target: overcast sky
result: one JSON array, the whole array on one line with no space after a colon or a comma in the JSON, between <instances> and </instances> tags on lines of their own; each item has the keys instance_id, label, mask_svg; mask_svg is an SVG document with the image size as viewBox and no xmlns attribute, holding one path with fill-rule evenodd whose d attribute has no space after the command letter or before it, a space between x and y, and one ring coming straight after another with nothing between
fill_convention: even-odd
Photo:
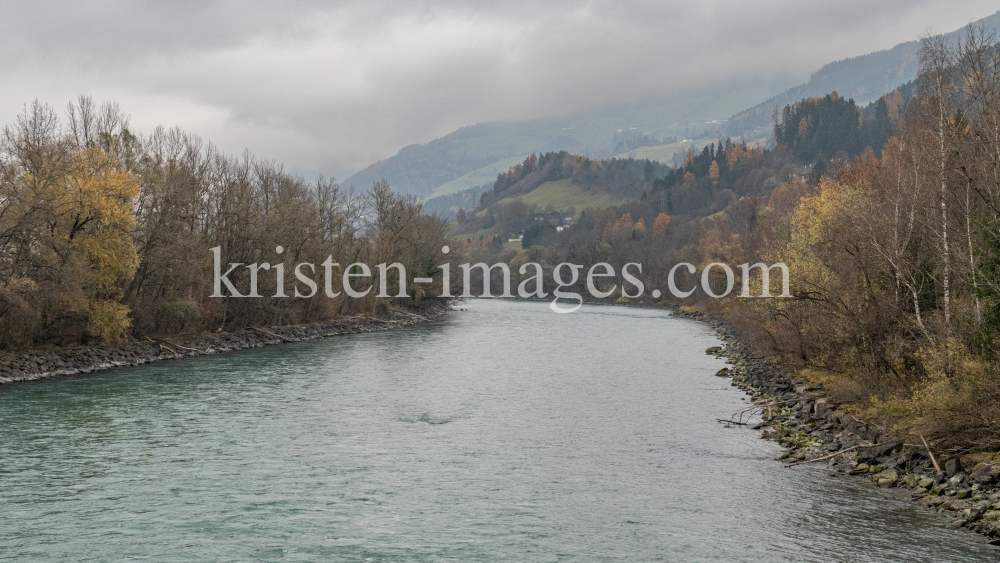
<instances>
[{"instance_id":1,"label":"overcast sky","mask_svg":"<svg viewBox=\"0 0 1000 563\"><path fill-rule=\"evenodd\" d=\"M157 124L182 127L234 153L247 148L305 175L323 173L341 178L410 144L426 142L462 126L484 121L557 116L609 103L634 100L739 76L772 76L784 73L803 79L826 62L890 47L928 31L948 32L997 11L997 0L899 1L843 0L838 2L784 1L750 2L673 1L645 2L382 2L367 0L360 2L285 2L281 4L240 2L167 2L121 6L100 2L3 2L0 14L0 122L9 123L33 98L62 109L80 94L116 101L132 118L133 127L148 133Z\"/></svg>"}]
</instances>

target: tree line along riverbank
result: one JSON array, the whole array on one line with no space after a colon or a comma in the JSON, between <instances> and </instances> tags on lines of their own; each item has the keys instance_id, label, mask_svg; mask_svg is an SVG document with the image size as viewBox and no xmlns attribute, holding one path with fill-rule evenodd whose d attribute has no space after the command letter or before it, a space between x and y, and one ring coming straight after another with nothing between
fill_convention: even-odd
<instances>
[{"instance_id":1,"label":"tree line along riverbank","mask_svg":"<svg viewBox=\"0 0 1000 563\"><path fill-rule=\"evenodd\" d=\"M158 127L146 135L131 128L128 116L114 103L98 104L84 95L68 105L63 118L50 106L34 101L0 135L0 350L11 351L53 346L108 345L149 334L181 334L301 324L419 306L424 297L440 295L441 279L427 286L410 286L405 297L398 297L398 279L388 284L392 299L329 297L321 291L309 298L281 298L280 278L267 271L258 278L259 299L213 299L212 248L218 248L227 261L239 265L228 278L244 290L271 261L320 264L329 259L343 263L400 263L415 276L432 276L447 243L444 219L424 213L420 200L396 193L383 181L359 191L322 177L312 182L286 172L280 164L245 153L238 157L226 154L193 134ZM377 271L369 281L380 285Z\"/></svg>"}]
</instances>

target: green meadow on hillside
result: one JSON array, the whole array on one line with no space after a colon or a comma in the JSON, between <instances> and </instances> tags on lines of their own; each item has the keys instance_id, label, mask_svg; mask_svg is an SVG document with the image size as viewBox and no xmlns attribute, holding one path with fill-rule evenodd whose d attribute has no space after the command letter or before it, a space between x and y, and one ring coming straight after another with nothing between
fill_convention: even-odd
<instances>
[{"instance_id":1,"label":"green meadow on hillside","mask_svg":"<svg viewBox=\"0 0 1000 563\"><path fill-rule=\"evenodd\" d=\"M513 198L506 198L497 203L504 203L518 200L543 210L550 205L556 210L566 212L572 207L577 215L586 207L604 208L625 203L629 200L604 192L592 193L575 184L569 179L545 182L537 188L526 194Z\"/></svg>"},{"instance_id":2,"label":"green meadow on hillside","mask_svg":"<svg viewBox=\"0 0 1000 563\"><path fill-rule=\"evenodd\" d=\"M713 139L702 138L704 139L690 140L683 142L652 146L642 147L615 156L614 158L631 158L639 160L646 159L668 164L671 164L673 156L677 151L687 149L693 147L696 152L700 151L706 146L713 142Z\"/></svg>"}]
</instances>

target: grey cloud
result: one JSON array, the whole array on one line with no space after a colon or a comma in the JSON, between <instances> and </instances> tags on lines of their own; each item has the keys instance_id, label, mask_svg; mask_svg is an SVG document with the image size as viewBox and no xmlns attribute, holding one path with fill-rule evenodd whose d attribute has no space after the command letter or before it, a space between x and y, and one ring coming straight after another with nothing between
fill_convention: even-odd
<instances>
[{"instance_id":1,"label":"grey cloud","mask_svg":"<svg viewBox=\"0 0 1000 563\"><path fill-rule=\"evenodd\" d=\"M11 121L24 102L37 98L58 107L81 92L118 101L140 127L180 125L235 153L247 148L305 174L326 173L341 177L410 143L427 141L466 124L499 119L517 119L564 115L587 108L700 86L733 77L793 75L803 78L825 62L884 48L916 37L931 25L945 32L996 11L994 3L975 0L948 2L869 2L809 3L786 1L764 3L685 2L478 2L474 3L300 2L286 3L194 2L117 5L109 2L4 4L0 11L0 78L7 86L0 94L0 121Z\"/></svg>"}]
</instances>

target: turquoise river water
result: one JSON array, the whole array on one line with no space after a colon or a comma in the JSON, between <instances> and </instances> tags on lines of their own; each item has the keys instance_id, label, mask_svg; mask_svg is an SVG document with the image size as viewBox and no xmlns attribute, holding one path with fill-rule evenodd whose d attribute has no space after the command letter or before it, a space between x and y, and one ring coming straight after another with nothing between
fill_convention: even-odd
<instances>
[{"instance_id":1,"label":"turquoise river water","mask_svg":"<svg viewBox=\"0 0 1000 563\"><path fill-rule=\"evenodd\" d=\"M703 351L718 342L710 327L658 311L589 305L568 316L551 313L546 304L475 300L435 321L390 332L340 337L122 369L87 376L0 386L0 561L726 561L998 561L1000 549L969 533L944 529L944 517L917 507L900 490L882 490L859 480L829 477L823 467L785 468L774 459L782 450L748 428L725 428L716 421L746 406L746 396L713 374L724 364Z\"/></svg>"}]
</instances>

